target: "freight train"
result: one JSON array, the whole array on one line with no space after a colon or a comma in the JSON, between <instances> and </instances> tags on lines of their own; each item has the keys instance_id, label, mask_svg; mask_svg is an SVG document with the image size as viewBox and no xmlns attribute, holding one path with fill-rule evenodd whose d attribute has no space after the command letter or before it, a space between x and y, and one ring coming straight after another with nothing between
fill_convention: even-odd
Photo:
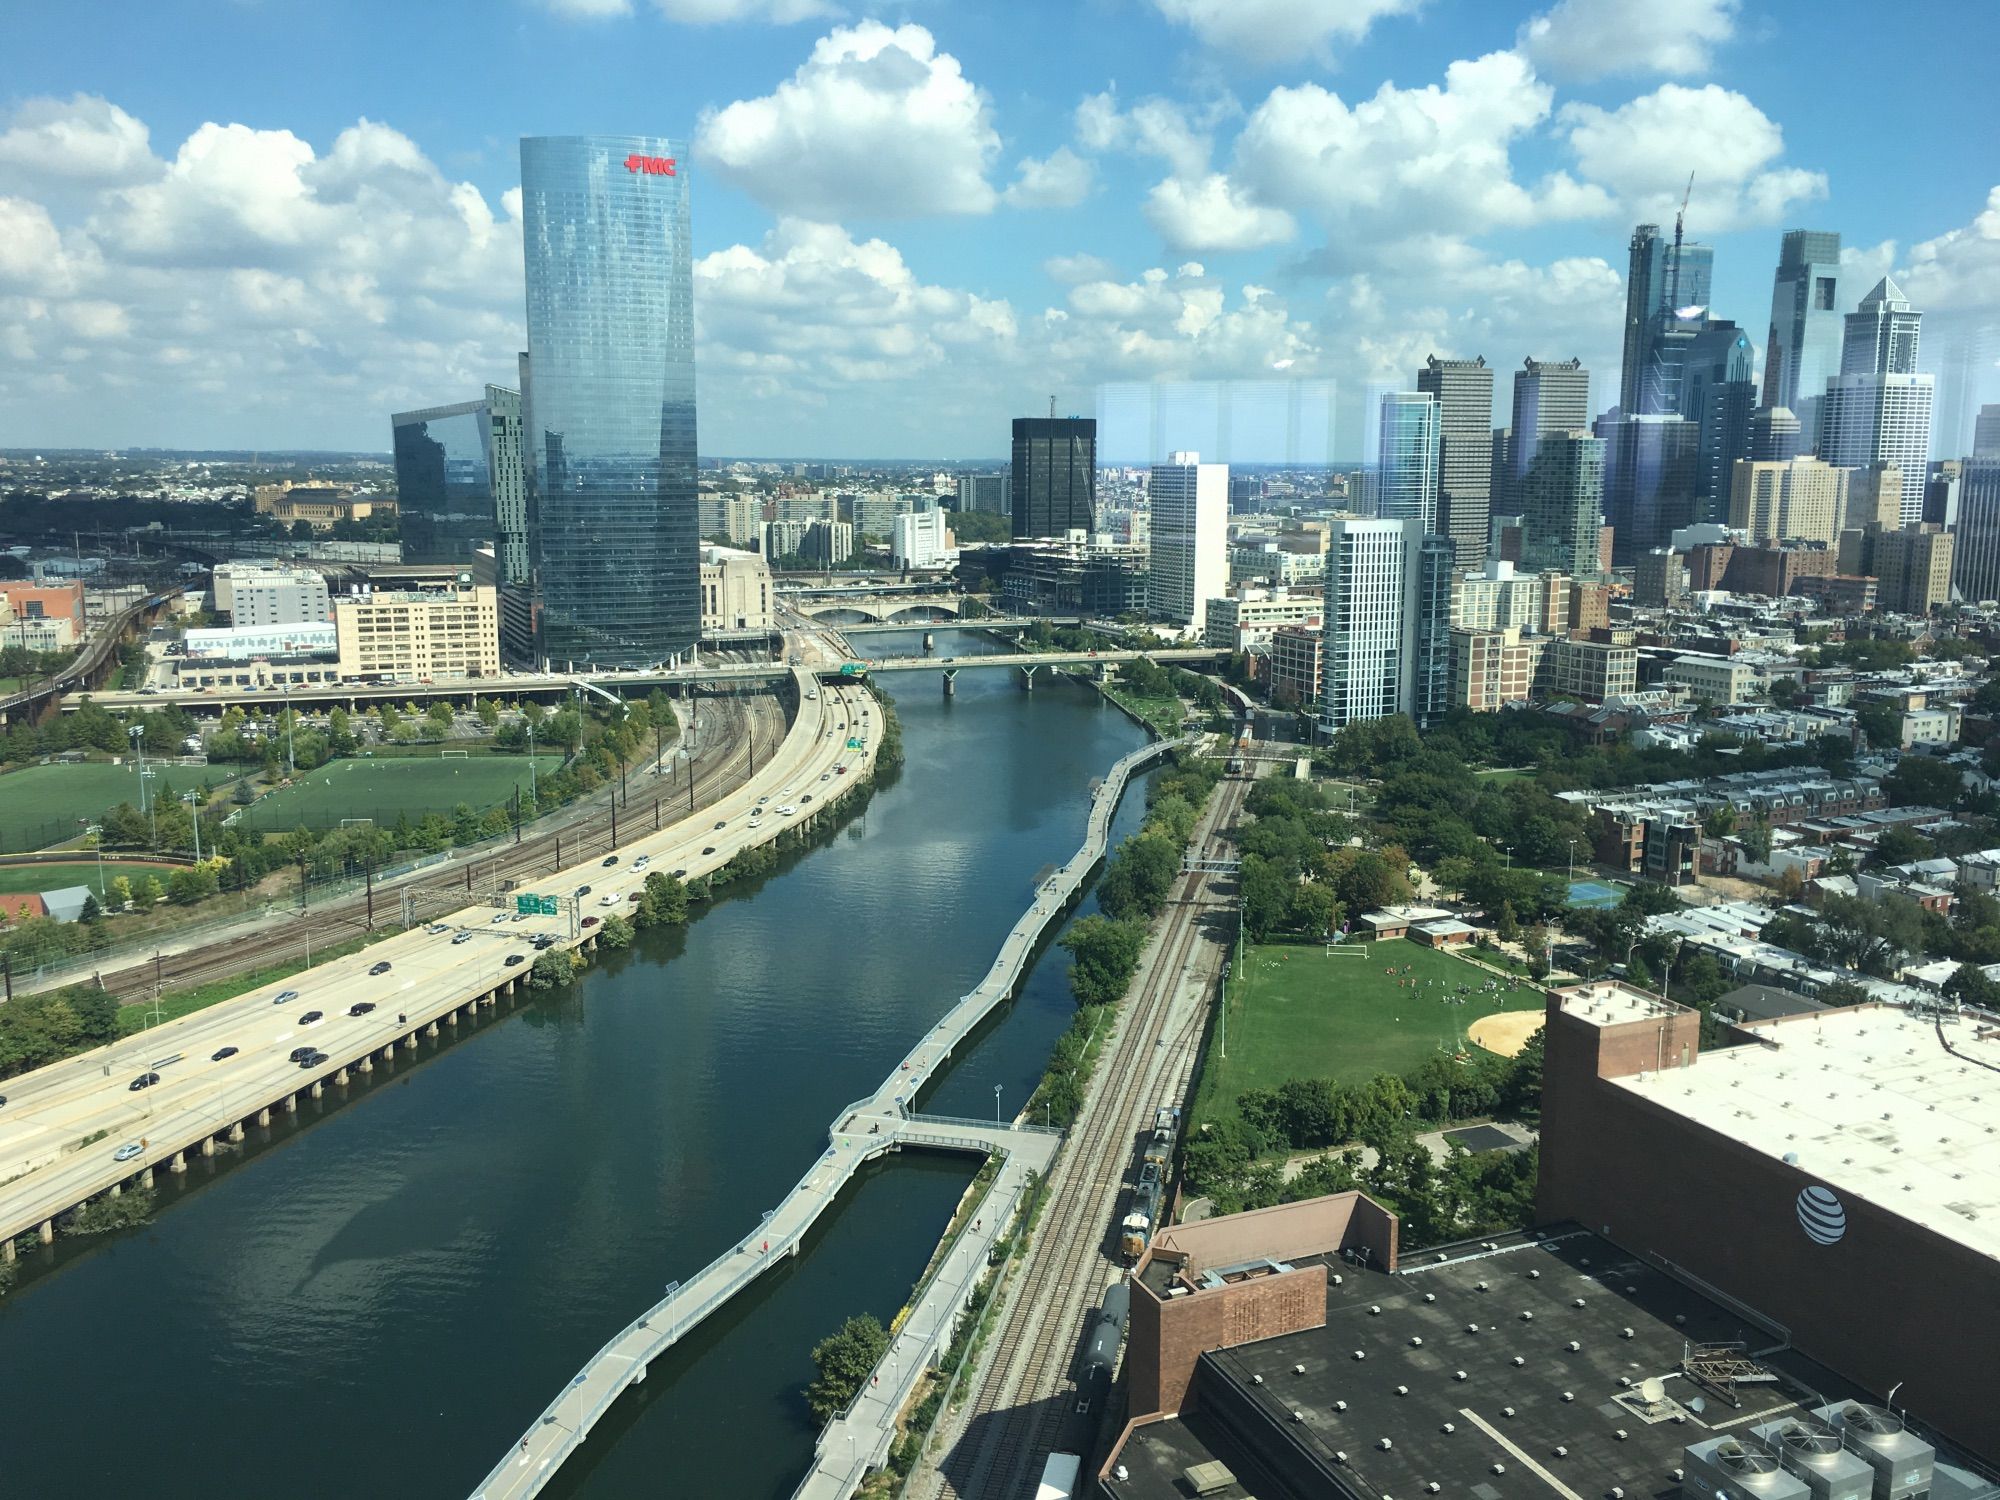
<instances>
[{"instance_id":1,"label":"freight train","mask_svg":"<svg viewBox=\"0 0 2000 1500\"><path fill-rule=\"evenodd\" d=\"M1141 1149L1138 1177L1128 1211L1120 1223L1120 1247L1123 1264L1133 1265L1144 1251L1159 1223L1175 1145L1180 1125L1179 1106L1161 1106L1156 1109L1153 1127Z\"/></svg>"},{"instance_id":2,"label":"freight train","mask_svg":"<svg viewBox=\"0 0 2000 1500\"><path fill-rule=\"evenodd\" d=\"M1080 1414L1090 1413L1110 1386L1129 1306L1129 1287L1121 1280L1107 1288L1101 1306L1092 1314L1077 1379L1075 1411Z\"/></svg>"}]
</instances>

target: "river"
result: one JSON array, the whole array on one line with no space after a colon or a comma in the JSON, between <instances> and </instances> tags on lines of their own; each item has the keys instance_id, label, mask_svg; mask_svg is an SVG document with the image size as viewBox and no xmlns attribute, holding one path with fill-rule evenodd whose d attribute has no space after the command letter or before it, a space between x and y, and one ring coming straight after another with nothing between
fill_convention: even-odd
<instances>
[{"instance_id":1,"label":"river","mask_svg":"<svg viewBox=\"0 0 2000 1500\"><path fill-rule=\"evenodd\" d=\"M560 996L536 999L364 1086L341 1108L308 1109L236 1158L197 1161L148 1227L100 1240L68 1240L0 1306L0 1355L12 1375L0 1403L0 1468L12 1493L463 1497L606 1335L756 1225L815 1157L835 1109L872 1088L915 1038L982 974L1041 873L1080 843L1092 783L1144 734L1086 686L1040 674L1031 694L999 669L961 673L953 701L930 670L885 678L903 723L906 767L833 839L715 905L684 930L645 934ZM913 1284L971 1173L969 1159L904 1154L869 1170L801 1254L656 1364L644 1385L599 1427L550 1492L593 1497L722 1496L785 1500L810 1461L813 1430L798 1391L812 1375L809 1346L854 1312L892 1316ZM1011 1005L924 1102L930 1111L984 1116L1018 1109L1070 1014L1066 955L1050 949ZM869 655L915 654L922 633L860 637ZM997 649L976 632L938 632L939 655ZM1142 798L1121 807L1117 838L1137 827Z\"/></svg>"}]
</instances>

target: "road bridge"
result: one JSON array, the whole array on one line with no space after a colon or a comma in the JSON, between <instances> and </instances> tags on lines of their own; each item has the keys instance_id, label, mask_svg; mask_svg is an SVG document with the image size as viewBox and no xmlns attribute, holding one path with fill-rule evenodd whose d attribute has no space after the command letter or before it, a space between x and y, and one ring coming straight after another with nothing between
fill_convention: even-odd
<instances>
[{"instance_id":1,"label":"road bridge","mask_svg":"<svg viewBox=\"0 0 2000 1500\"><path fill-rule=\"evenodd\" d=\"M1027 1170L1045 1171L1057 1138L1026 1124L1005 1128L961 1121L934 1122L910 1112L919 1091L994 1008L1015 993L1045 933L1062 919L1104 856L1116 807L1131 776L1176 748L1177 742L1153 742L1117 761L1093 798L1083 843L1065 864L1042 882L1031 905L1009 932L985 976L925 1033L871 1094L841 1109L829 1128L827 1148L761 1224L609 1340L562 1390L474 1491L474 1500L514 1500L539 1493L626 1389L643 1381L649 1363L774 1264L798 1252L804 1238L865 1162L902 1146L1005 1153L1002 1169L1015 1202ZM906 1326L883 1363L894 1360L887 1390L878 1369L871 1387L881 1399L849 1408L841 1442L831 1452L824 1433L804 1493L846 1496L869 1468L879 1465L893 1440L899 1388L913 1386L951 1319L940 1301L915 1334ZM998 1235L1002 1217L995 1213L992 1228L981 1235Z\"/></svg>"},{"instance_id":2,"label":"road bridge","mask_svg":"<svg viewBox=\"0 0 2000 1500\"><path fill-rule=\"evenodd\" d=\"M840 594L827 597L795 596L787 599L787 603L800 614L832 623L847 623L904 621L914 624L959 618L963 607L961 597L955 594Z\"/></svg>"}]
</instances>

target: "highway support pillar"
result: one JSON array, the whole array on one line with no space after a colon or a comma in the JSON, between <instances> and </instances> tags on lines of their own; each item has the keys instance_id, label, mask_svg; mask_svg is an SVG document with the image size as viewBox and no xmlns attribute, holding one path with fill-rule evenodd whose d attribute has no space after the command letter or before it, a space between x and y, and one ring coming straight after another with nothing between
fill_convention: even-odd
<instances>
[{"instance_id":1,"label":"highway support pillar","mask_svg":"<svg viewBox=\"0 0 2000 1500\"><path fill-rule=\"evenodd\" d=\"M241 1143L245 1137L245 1127L240 1120L233 1124L228 1135L228 1140L232 1143Z\"/></svg>"},{"instance_id":2,"label":"highway support pillar","mask_svg":"<svg viewBox=\"0 0 2000 1500\"><path fill-rule=\"evenodd\" d=\"M213 1158L216 1148L214 1136L207 1136L202 1139L200 1150L203 1158Z\"/></svg>"},{"instance_id":3,"label":"highway support pillar","mask_svg":"<svg viewBox=\"0 0 2000 1500\"><path fill-rule=\"evenodd\" d=\"M433 1021L425 1030L425 1035L434 1039L441 1035L437 1021Z\"/></svg>"},{"instance_id":4,"label":"highway support pillar","mask_svg":"<svg viewBox=\"0 0 2000 1500\"><path fill-rule=\"evenodd\" d=\"M168 1165L169 1171L175 1174L184 1174L186 1170L185 1151L176 1151L169 1159Z\"/></svg>"},{"instance_id":5,"label":"highway support pillar","mask_svg":"<svg viewBox=\"0 0 2000 1500\"><path fill-rule=\"evenodd\" d=\"M419 1044L415 1033L411 1033L403 1039L403 1045L406 1050L415 1050Z\"/></svg>"},{"instance_id":6,"label":"highway support pillar","mask_svg":"<svg viewBox=\"0 0 2000 1500\"><path fill-rule=\"evenodd\" d=\"M257 1124L261 1127L268 1127L271 1123L271 1109L267 1106L259 1110L257 1117Z\"/></svg>"},{"instance_id":7,"label":"highway support pillar","mask_svg":"<svg viewBox=\"0 0 2000 1500\"><path fill-rule=\"evenodd\" d=\"M323 1081L315 1080L312 1084L309 1091L311 1098L317 1100L323 1097L324 1089Z\"/></svg>"},{"instance_id":8,"label":"highway support pillar","mask_svg":"<svg viewBox=\"0 0 2000 1500\"><path fill-rule=\"evenodd\" d=\"M122 1198L123 1190L123 1181L112 1183L108 1191L108 1196L113 1199Z\"/></svg>"},{"instance_id":9,"label":"highway support pillar","mask_svg":"<svg viewBox=\"0 0 2000 1500\"><path fill-rule=\"evenodd\" d=\"M1021 674L1021 684L1024 691L1032 692L1036 673L1039 669L1039 664L1022 666L1018 668Z\"/></svg>"},{"instance_id":10,"label":"highway support pillar","mask_svg":"<svg viewBox=\"0 0 2000 1500\"><path fill-rule=\"evenodd\" d=\"M52 1243L55 1237L55 1227L52 1219L41 1223L38 1227L39 1242L45 1245Z\"/></svg>"},{"instance_id":11,"label":"highway support pillar","mask_svg":"<svg viewBox=\"0 0 2000 1500\"><path fill-rule=\"evenodd\" d=\"M346 1086L349 1082L349 1073L346 1067L337 1070L332 1081L338 1086Z\"/></svg>"},{"instance_id":12,"label":"highway support pillar","mask_svg":"<svg viewBox=\"0 0 2000 1500\"><path fill-rule=\"evenodd\" d=\"M298 1095L295 1091L287 1094L284 1103L285 1112L289 1114L297 1113L298 1106Z\"/></svg>"},{"instance_id":13,"label":"highway support pillar","mask_svg":"<svg viewBox=\"0 0 2000 1500\"><path fill-rule=\"evenodd\" d=\"M942 673L942 684L943 696L948 699L955 697L955 681L957 674L957 668L945 668Z\"/></svg>"},{"instance_id":14,"label":"highway support pillar","mask_svg":"<svg viewBox=\"0 0 2000 1500\"><path fill-rule=\"evenodd\" d=\"M363 1056L356 1064L356 1071L365 1074L370 1074L373 1070L373 1054L371 1053Z\"/></svg>"}]
</instances>

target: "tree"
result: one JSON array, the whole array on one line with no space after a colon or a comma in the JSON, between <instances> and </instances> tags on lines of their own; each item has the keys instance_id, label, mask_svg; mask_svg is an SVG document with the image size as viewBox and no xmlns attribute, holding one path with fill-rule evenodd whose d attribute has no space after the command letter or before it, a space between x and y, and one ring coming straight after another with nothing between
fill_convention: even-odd
<instances>
[{"instance_id":1,"label":"tree","mask_svg":"<svg viewBox=\"0 0 2000 1500\"><path fill-rule=\"evenodd\" d=\"M478 703L477 714L482 725L489 733L499 726L500 712L497 704L490 698L482 698Z\"/></svg>"},{"instance_id":2,"label":"tree","mask_svg":"<svg viewBox=\"0 0 2000 1500\"><path fill-rule=\"evenodd\" d=\"M664 871L650 871L646 877L639 906L640 926L663 925L683 925L688 919L688 898L685 882Z\"/></svg>"},{"instance_id":3,"label":"tree","mask_svg":"<svg viewBox=\"0 0 2000 1500\"><path fill-rule=\"evenodd\" d=\"M153 876L149 874L142 877L134 891L134 900L140 909L149 909L158 903L163 894L160 882Z\"/></svg>"},{"instance_id":4,"label":"tree","mask_svg":"<svg viewBox=\"0 0 2000 1500\"><path fill-rule=\"evenodd\" d=\"M806 1402L815 1419L823 1426L841 1414L855 1397L889 1347L889 1333L873 1314L848 1318L839 1330L813 1346L812 1358L820 1373L805 1389Z\"/></svg>"},{"instance_id":5,"label":"tree","mask_svg":"<svg viewBox=\"0 0 2000 1500\"><path fill-rule=\"evenodd\" d=\"M1522 941L1530 976L1537 981L1544 979L1550 971L1550 938L1548 929L1540 924L1535 924L1526 929Z\"/></svg>"},{"instance_id":6,"label":"tree","mask_svg":"<svg viewBox=\"0 0 2000 1500\"><path fill-rule=\"evenodd\" d=\"M1094 915L1076 920L1060 943L1072 955L1071 988L1078 1002L1087 1005L1111 1003L1123 998L1149 934L1146 922L1135 920L1120 920Z\"/></svg>"},{"instance_id":7,"label":"tree","mask_svg":"<svg viewBox=\"0 0 2000 1500\"><path fill-rule=\"evenodd\" d=\"M1884 780L1884 790L1892 805L1903 806L1909 805L1932 806L1948 809L1956 805L1962 790L1962 777L1958 767L1946 762L1915 755L1904 755Z\"/></svg>"},{"instance_id":8,"label":"tree","mask_svg":"<svg viewBox=\"0 0 2000 1500\"><path fill-rule=\"evenodd\" d=\"M113 879L109 885L109 898L115 910L123 910L133 901L133 885L129 878L121 875Z\"/></svg>"},{"instance_id":9,"label":"tree","mask_svg":"<svg viewBox=\"0 0 2000 1500\"><path fill-rule=\"evenodd\" d=\"M1495 926L1496 935L1501 942L1511 944L1519 940L1520 930L1517 916L1511 901L1503 901L1501 905Z\"/></svg>"},{"instance_id":10,"label":"tree","mask_svg":"<svg viewBox=\"0 0 2000 1500\"><path fill-rule=\"evenodd\" d=\"M1254 854L1246 854L1241 861L1239 884L1242 918L1246 932L1253 941L1263 942L1286 921L1291 910L1296 881L1273 862Z\"/></svg>"}]
</instances>

